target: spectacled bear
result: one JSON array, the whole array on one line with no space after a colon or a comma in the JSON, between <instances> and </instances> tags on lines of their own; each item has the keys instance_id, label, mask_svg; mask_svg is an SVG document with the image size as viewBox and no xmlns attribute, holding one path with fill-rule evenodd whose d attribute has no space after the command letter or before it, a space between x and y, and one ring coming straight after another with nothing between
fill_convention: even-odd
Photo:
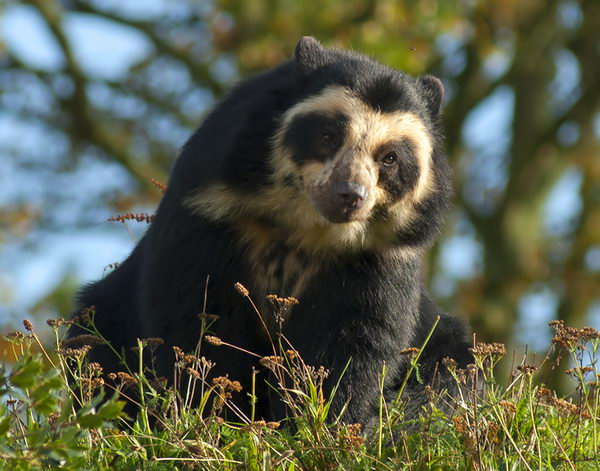
<instances>
[{"instance_id":1,"label":"spectacled bear","mask_svg":"<svg viewBox=\"0 0 600 471\"><path fill-rule=\"evenodd\" d=\"M210 333L229 343L262 356L273 354L267 332L278 328L266 295L290 296L299 300L280 321L281 332L308 365L323 366L330 372L325 384L326 394L340 381L332 406L332 417L344 410L344 422L368 423L377 412L381 371L387 365L386 388L392 394L407 372L408 360L401 350L422 345L438 314L442 318L420 359L422 380L430 382L440 359L453 356L462 366L469 361L468 343L462 322L439 311L424 288L420 274L424 253L438 235L451 191L449 166L443 151L440 118L444 86L432 75L416 78L356 53L323 47L315 38L305 37L298 42L293 59L235 86L186 143L174 165L167 189L150 227L128 258L108 276L83 288L78 297L78 309L95 306L95 325L115 350L129 353L137 338L161 337L165 343L154 364L160 376L173 377L173 345L191 353L201 338L199 312L218 315ZM255 357L232 348L202 343L202 354L216 363L212 376L228 375L249 390L253 366L267 376ZM262 379L257 386L258 416L280 419L285 410ZM123 370L108 347L96 347L91 356L109 371ZM249 302L233 290L237 281L247 287L265 321L263 326ZM418 406L424 396L415 380L409 395ZM449 376L441 366L440 377Z\"/></svg>"}]
</instances>

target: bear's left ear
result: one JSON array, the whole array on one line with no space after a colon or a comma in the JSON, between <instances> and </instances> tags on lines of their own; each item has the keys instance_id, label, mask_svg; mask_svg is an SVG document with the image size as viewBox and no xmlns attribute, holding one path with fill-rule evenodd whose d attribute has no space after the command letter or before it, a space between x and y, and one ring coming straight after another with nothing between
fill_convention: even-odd
<instances>
[{"instance_id":1,"label":"bear's left ear","mask_svg":"<svg viewBox=\"0 0 600 471\"><path fill-rule=\"evenodd\" d=\"M325 58L325 49L318 40L310 36L304 36L298 42L295 49L295 60L301 73L307 75L326 63Z\"/></svg>"},{"instance_id":2,"label":"bear's left ear","mask_svg":"<svg viewBox=\"0 0 600 471\"><path fill-rule=\"evenodd\" d=\"M420 87L427 104L427 106L433 117L437 117L440 113L444 97L444 88L441 80L436 77L430 75L426 75L419 78L418 81Z\"/></svg>"}]
</instances>

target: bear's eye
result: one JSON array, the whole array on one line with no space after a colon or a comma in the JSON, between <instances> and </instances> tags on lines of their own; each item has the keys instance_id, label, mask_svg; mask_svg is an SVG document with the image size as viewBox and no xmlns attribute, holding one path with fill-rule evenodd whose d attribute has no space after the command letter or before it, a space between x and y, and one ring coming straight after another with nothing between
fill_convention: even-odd
<instances>
[{"instance_id":1,"label":"bear's eye","mask_svg":"<svg viewBox=\"0 0 600 471\"><path fill-rule=\"evenodd\" d=\"M397 161L398 157L396 153L396 152L391 151L393 152L389 152L382 158L381 162L386 166L390 166L394 165Z\"/></svg>"},{"instance_id":2,"label":"bear's eye","mask_svg":"<svg viewBox=\"0 0 600 471\"><path fill-rule=\"evenodd\" d=\"M333 144L334 140L334 138L333 133L329 132L323 132L321 135L322 141L327 144Z\"/></svg>"}]
</instances>

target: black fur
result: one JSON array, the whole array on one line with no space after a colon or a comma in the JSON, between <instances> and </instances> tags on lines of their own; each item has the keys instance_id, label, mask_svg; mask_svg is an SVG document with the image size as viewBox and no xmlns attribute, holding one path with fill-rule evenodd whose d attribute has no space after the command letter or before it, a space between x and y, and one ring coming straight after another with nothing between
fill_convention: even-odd
<instances>
[{"instance_id":1,"label":"black fur","mask_svg":"<svg viewBox=\"0 0 600 471\"><path fill-rule=\"evenodd\" d=\"M291 159L300 164L308 160L312 160L325 161L331 157L343 143L348 119L344 115L339 113L332 117L322 114L314 113L310 113L298 117L294 120L286 134L284 142L289 148L294 149Z\"/></svg>"},{"instance_id":2,"label":"black fur","mask_svg":"<svg viewBox=\"0 0 600 471\"><path fill-rule=\"evenodd\" d=\"M116 350L123 350L131 362L136 338L162 337L166 344L156 352L158 375L172 378L174 359L172 345L191 352L199 341L200 325L198 315L203 309L205 287L208 281L206 312L220 316L212 328L213 334L228 342L261 355L270 355L271 349L255 314L247 301L234 290L234 283L242 282L257 299L266 295L255 288L256 267L248 262L248 247L241 241L240 228L228 221L215 222L193 213L183 202L191 193L219 182L243 195L254 195L273 183L268 158L272 151L272 138L285 111L331 84L345 85L376 110L409 110L427 124L434 143L433 166L436 190L418 206L418 219L398 233L394 245L417 247L429 245L438 233L449 193L449 169L441 149L441 133L437 123L441 93L434 80L418 80L358 54L324 48L314 39L303 39L296 49L296 59L238 84L187 142L175 163L168 187L150 228L128 258L119 267L104 278L83 288L78 296L78 309L96 306L95 324ZM319 267L283 326L284 333L308 364L329 368L328 389L336 383L343 368L351 361L334 401L333 414L349 402L343 421L366 423L375 415L378 402L378 380L384 361L388 367L388 386L392 391L407 369L406 357L399 354L402 349L421 345L439 312L420 283L421 259L393 257L393 247L336 254L330 257L311 254L286 245L284 239L273 245L263 258L278 261L293 251L306 267L318 258ZM469 361L464 328L457 319L445 315L422 358L426 381L441 357L453 356L463 364ZM231 379L240 380L248 392L252 367L262 369L255 358L233 349L202 344L202 355L217 362L211 376L229 375ZM278 419L284 412L278 400L268 393L263 381L259 381L259 416ZM95 347L91 359L102 362L107 372L123 370L107 347ZM296 175L287 175L284 184L297 189ZM408 168L406 175L413 176L417 170ZM263 225L277 225L272 221L262 221ZM409 189L411 182L400 182Z\"/></svg>"}]
</instances>

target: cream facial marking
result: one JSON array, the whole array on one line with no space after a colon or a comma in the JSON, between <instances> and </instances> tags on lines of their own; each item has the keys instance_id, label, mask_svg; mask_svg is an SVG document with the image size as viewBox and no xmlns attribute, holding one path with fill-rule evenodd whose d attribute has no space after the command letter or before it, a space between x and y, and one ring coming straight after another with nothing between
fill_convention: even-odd
<instances>
[{"instance_id":1,"label":"cream facial marking","mask_svg":"<svg viewBox=\"0 0 600 471\"><path fill-rule=\"evenodd\" d=\"M295 165L290 159L289 153L282 155L285 134L296 117L313 113L341 114L349 119L344 145L338 150L334 160L346 158L349 150L360 156L359 160L373 160L373 154L380 146L395 140L408 139L414 147L419 169L418 181L410 195L413 202L418 202L433 189L431 170L431 158L432 148L431 137L424 124L417 116L409 112L398 112L386 113L374 110L343 86L332 86L327 88L320 94L303 101L286 112L274 140L274 154L272 160L276 181L280 181L284 173L294 173ZM376 172L374 167L369 172ZM323 168L327 172L331 169Z\"/></svg>"}]
</instances>

